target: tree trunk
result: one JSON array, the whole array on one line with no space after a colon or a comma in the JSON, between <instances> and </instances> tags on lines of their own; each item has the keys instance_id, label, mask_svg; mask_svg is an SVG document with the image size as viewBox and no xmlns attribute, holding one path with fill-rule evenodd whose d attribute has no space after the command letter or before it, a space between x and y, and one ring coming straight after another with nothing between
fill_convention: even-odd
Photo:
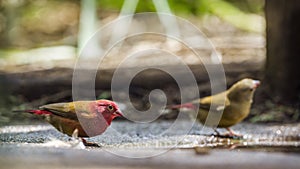
<instances>
[{"instance_id":1,"label":"tree trunk","mask_svg":"<svg viewBox=\"0 0 300 169\"><path fill-rule=\"evenodd\" d=\"M284 1L272 0L266 0L266 6L267 36L267 52L265 84L268 86L270 96L281 103L299 103L300 93L300 70L299 72L300 64L300 24L299 20L300 16L300 2L297 0L288 0Z\"/></svg>"}]
</instances>

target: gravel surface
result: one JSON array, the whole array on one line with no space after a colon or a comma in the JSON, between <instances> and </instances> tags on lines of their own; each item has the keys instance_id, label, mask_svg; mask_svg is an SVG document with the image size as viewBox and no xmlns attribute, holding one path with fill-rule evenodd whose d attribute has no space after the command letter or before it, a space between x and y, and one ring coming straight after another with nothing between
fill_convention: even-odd
<instances>
[{"instance_id":1,"label":"gravel surface","mask_svg":"<svg viewBox=\"0 0 300 169\"><path fill-rule=\"evenodd\" d=\"M71 138L59 132L51 126L47 124L6 126L0 128L0 168L113 168L180 168L184 167L211 168L281 168L285 167L290 168L298 168L300 164L299 158L300 132L300 124L278 125L263 125L242 123L233 127L235 131L244 135L244 139L237 139L219 138L211 135L213 130L196 123L187 134L184 128L190 124L190 121L182 121L175 124L179 127L175 130L165 131L173 125L173 121L158 121L151 123L134 123L123 121L115 121L105 133L99 136L87 139L88 141L97 143L102 147L85 147L79 139ZM222 128L220 132L226 132Z\"/></svg>"},{"instance_id":2,"label":"gravel surface","mask_svg":"<svg viewBox=\"0 0 300 169\"><path fill-rule=\"evenodd\" d=\"M159 140L185 140L183 139L193 137L198 138L211 138L213 133L211 128L204 127L200 124L196 123L193 124L189 121L181 121L177 122L160 120L156 122L148 123L135 123L123 121L116 121L107 129L105 133L99 136L88 138L89 141L97 142L104 147L108 146L121 146L122 144L135 143L141 143ZM0 128L0 141L2 144L7 143L43 143L54 140L71 141L71 138L59 132L49 124L45 123L46 124L34 125L25 125L5 126ZM300 124L280 125L264 125L243 123L232 127L233 130L244 135L244 141L251 141L255 140L260 141L268 141L272 142L287 141L299 141L300 135ZM222 133L226 133L226 130L222 129L217 129Z\"/></svg>"}]
</instances>

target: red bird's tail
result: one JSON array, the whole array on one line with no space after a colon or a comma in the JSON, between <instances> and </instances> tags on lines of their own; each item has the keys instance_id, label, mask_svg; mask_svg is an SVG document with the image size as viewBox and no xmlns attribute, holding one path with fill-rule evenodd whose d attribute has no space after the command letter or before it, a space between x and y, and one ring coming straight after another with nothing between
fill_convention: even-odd
<instances>
[{"instance_id":1,"label":"red bird's tail","mask_svg":"<svg viewBox=\"0 0 300 169\"><path fill-rule=\"evenodd\" d=\"M38 115L42 115L53 114L51 112L44 110L13 110L13 112L22 112L23 113L24 112Z\"/></svg>"}]
</instances>

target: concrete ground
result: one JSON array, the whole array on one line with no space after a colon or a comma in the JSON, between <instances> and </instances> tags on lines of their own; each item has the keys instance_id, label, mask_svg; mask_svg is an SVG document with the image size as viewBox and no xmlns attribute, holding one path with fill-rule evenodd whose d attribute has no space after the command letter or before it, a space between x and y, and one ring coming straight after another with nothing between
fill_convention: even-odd
<instances>
[{"instance_id":1,"label":"concrete ground","mask_svg":"<svg viewBox=\"0 0 300 169\"><path fill-rule=\"evenodd\" d=\"M141 124L122 121L115 121L109 129L102 135L88 139L88 141L97 143L102 147L84 147L80 140L71 138L58 132L48 124L5 126L0 128L0 168L68 168L220 168L224 169L229 168L299 168L300 164L299 156L300 148L300 133L300 124L278 125L256 125L243 123L233 127L235 131L244 135L244 139L236 139L220 138L210 135L214 130L204 127L199 124L194 125L189 132L185 133L185 127L189 125L190 121L181 121L178 125L177 130L166 130L172 126L172 121L159 121L145 124Z\"/></svg>"}]
</instances>

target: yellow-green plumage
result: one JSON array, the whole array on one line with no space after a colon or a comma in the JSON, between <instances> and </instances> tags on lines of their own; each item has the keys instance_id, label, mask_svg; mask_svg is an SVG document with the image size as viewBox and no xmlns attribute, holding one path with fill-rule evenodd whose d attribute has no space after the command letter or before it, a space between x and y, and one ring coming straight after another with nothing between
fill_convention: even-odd
<instances>
[{"instance_id":1,"label":"yellow-green plumage","mask_svg":"<svg viewBox=\"0 0 300 169\"><path fill-rule=\"evenodd\" d=\"M199 105L199 111L197 116L197 120L204 124L208 126L226 128L232 134L234 133L228 128L240 122L246 118L249 114L255 89L257 88L260 82L256 80L248 79L244 79L237 82L232 87L225 91L215 95L206 97L192 101L192 102L177 106L172 106L172 108L180 108L184 107L189 108L195 108L195 105Z\"/></svg>"}]
</instances>

